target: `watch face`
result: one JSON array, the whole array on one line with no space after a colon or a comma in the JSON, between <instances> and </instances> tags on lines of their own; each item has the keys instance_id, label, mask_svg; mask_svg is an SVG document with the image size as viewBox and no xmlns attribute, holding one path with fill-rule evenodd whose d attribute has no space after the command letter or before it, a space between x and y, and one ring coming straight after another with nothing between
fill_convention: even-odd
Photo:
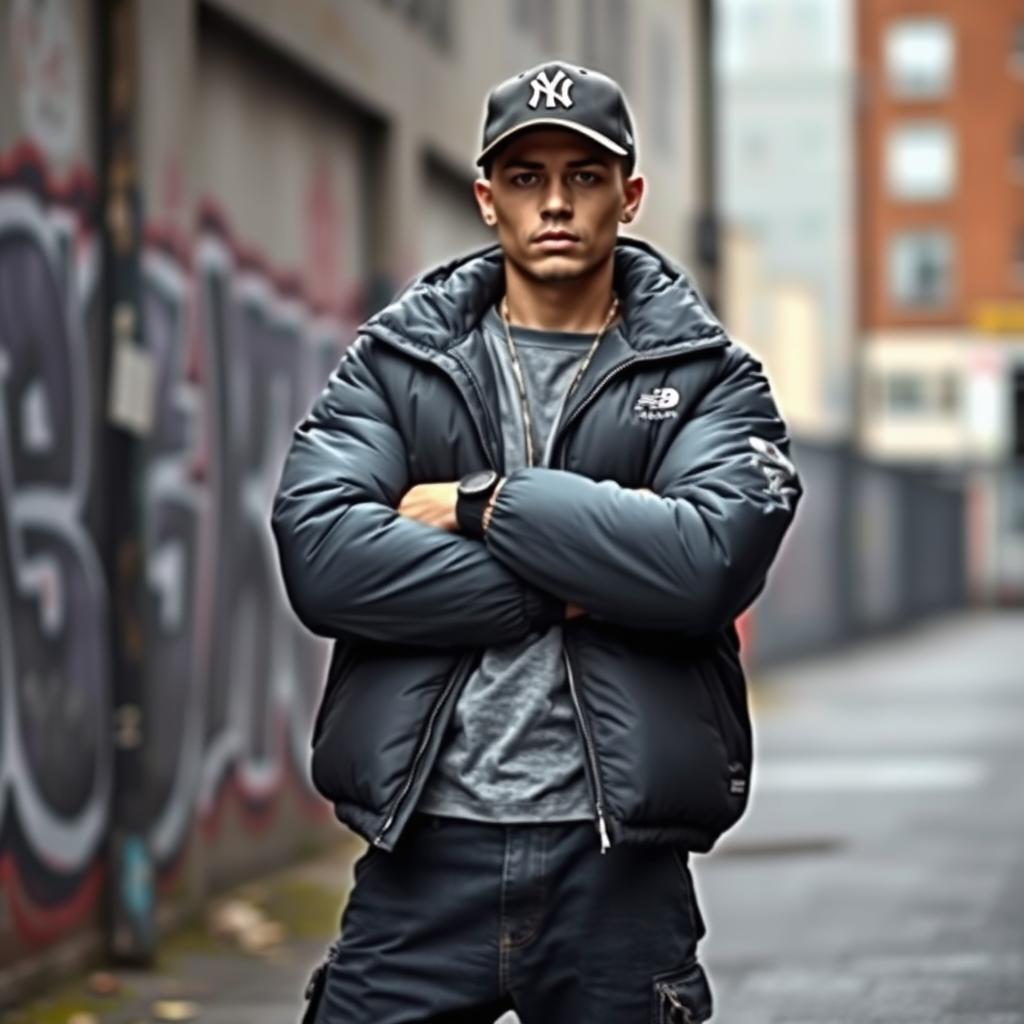
<instances>
[{"instance_id":1,"label":"watch face","mask_svg":"<svg viewBox=\"0 0 1024 1024\"><path fill-rule=\"evenodd\" d=\"M471 496L486 492L498 476L493 470L485 470L469 474L460 481L458 489L460 493L466 496Z\"/></svg>"}]
</instances>

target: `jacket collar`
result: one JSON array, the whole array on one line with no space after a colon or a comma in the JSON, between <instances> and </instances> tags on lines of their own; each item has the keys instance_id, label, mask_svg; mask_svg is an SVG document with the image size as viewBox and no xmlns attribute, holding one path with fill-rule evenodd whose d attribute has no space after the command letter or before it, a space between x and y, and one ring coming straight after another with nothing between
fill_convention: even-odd
<instances>
[{"instance_id":1,"label":"jacket collar","mask_svg":"<svg viewBox=\"0 0 1024 1024\"><path fill-rule=\"evenodd\" d=\"M499 245L490 245L433 268L416 278L397 298L367 321L362 330L427 356L447 353L461 343L477 326L484 314L504 293L504 259ZM669 355L675 349L698 348L705 340L721 343L725 332L686 273L650 244L637 238L620 237L614 252L614 288L620 299L622 350L614 354L620 357Z\"/></svg>"}]
</instances>

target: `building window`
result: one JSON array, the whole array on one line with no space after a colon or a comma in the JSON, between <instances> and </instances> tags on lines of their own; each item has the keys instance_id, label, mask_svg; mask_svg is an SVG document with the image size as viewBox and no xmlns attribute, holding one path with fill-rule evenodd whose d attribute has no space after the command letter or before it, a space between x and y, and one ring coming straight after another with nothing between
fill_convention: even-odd
<instances>
[{"instance_id":1,"label":"building window","mask_svg":"<svg viewBox=\"0 0 1024 1024\"><path fill-rule=\"evenodd\" d=\"M949 416L955 415L959 411L960 401L960 380L958 375L951 371L941 374L937 381L937 404L941 412Z\"/></svg>"},{"instance_id":2,"label":"building window","mask_svg":"<svg viewBox=\"0 0 1024 1024\"><path fill-rule=\"evenodd\" d=\"M886 148L886 176L890 195L895 199L907 201L933 201L947 199L954 189L956 154L952 130L946 123L939 121L916 121L899 124L889 131Z\"/></svg>"},{"instance_id":3,"label":"building window","mask_svg":"<svg viewBox=\"0 0 1024 1024\"><path fill-rule=\"evenodd\" d=\"M960 380L955 371L927 374L901 369L890 373L884 379L884 402L886 411L895 415L921 415L949 417L956 415L959 409L960 397Z\"/></svg>"},{"instance_id":4,"label":"building window","mask_svg":"<svg viewBox=\"0 0 1024 1024\"><path fill-rule=\"evenodd\" d=\"M1024 76L1024 19L1019 19L1015 22L1012 40L1012 47L1010 57L1010 61L1011 69L1015 74Z\"/></svg>"},{"instance_id":5,"label":"building window","mask_svg":"<svg viewBox=\"0 0 1024 1024\"><path fill-rule=\"evenodd\" d=\"M1024 288L1024 228L1018 228L1015 235L1014 240L1012 260L1012 280L1014 285L1018 288Z\"/></svg>"},{"instance_id":6,"label":"building window","mask_svg":"<svg viewBox=\"0 0 1024 1024\"><path fill-rule=\"evenodd\" d=\"M890 299L894 306L903 309L940 309L949 305L952 293L953 249L951 238L947 231L939 229L900 231L890 239L888 259L888 288Z\"/></svg>"},{"instance_id":7,"label":"building window","mask_svg":"<svg viewBox=\"0 0 1024 1024\"><path fill-rule=\"evenodd\" d=\"M885 61L888 85L891 95L901 99L931 99L947 95L951 87L954 63L954 39L952 29L948 22L937 18L912 18L895 22L889 26L885 40Z\"/></svg>"},{"instance_id":8,"label":"building window","mask_svg":"<svg viewBox=\"0 0 1024 1024\"><path fill-rule=\"evenodd\" d=\"M887 402L888 410L895 414L915 414L924 411L928 403L924 378L918 374L907 372L894 372L888 378L888 389Z\"/></svg>"},{"instance_id":9,"label":"building window","mask_svg":"<svg viewBox=\"0 0 1024 1024\"><path fill-rule=\"evenodd\" d=\"M866 409L869 415L877 416L883 412L885 397L885 387L886 379L883 373L877 370L868 372L866 383Z\"/></svg>"},{"instance_id":10,"label":"building window","mask_svg":"<svg viewBox=\"0 0 1024 1024\"><path fill-rule=\"evenodd\" d=\"M1014 135L1011 159L1011 173L1014 179L1020 183L1024 183L1024 121L1017 123L1015 128Z\"/></svg>"},{"instance_id":11,"label":"building window","mask_svg":"<svg viewBox=\"0 0 1024 1024\"><path fill-rule=\"evenodd\" d=\"M1013 377L1013 396L1014 428L1013 455L1019 459L1024 459L1024 366L1014 368ZM1024 533L1024 479L1020 488L1021 508L1020 531Z\"/></svg>"}]
</instances>

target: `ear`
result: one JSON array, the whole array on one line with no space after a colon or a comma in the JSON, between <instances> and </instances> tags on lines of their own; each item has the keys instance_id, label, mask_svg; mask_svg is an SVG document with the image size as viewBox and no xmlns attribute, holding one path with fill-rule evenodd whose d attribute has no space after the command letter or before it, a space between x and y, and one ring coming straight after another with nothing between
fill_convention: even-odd
<instances>
[{"instance_id":1,"label":"ear","mask_svg":"<svg viewBox=\"0 0 1024 1024\"><path fill-rule=\"evenodd\" d=\"M642 175L637 175L626 180L624 184L624 202L620 220L624 223L629 223L635 219L638 214L640 205L645 191L646 182Z\"/></svg>"},{"instance_id":2,"label":"ear","mask_svg":"<svg viewBox=\"0 0 1024 1024\"><path fill-rule=\"evenodd\" d=\"M492 190L489 181L483 178L479 178L473 182L474 195L482 218L487 226L494 226L498 220L494 207Z\"/></svg>"}]
</instances>

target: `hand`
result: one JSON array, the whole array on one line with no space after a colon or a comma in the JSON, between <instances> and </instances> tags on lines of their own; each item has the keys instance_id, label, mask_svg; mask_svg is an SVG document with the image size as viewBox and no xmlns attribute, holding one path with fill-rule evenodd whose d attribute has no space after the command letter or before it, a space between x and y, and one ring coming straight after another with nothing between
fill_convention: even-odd
<instances>
[{"instance_id":1,"label":"hand","mask_svg":"<svg viewBox=\"0 0 1024 1024\"><path fill-rule=\"evenodd\" d=\"M427 525L455 532L459 529L456 517L456 506L458 482L444 482L415 485L403 496L397 510L399 514Z\"/></svg>"}]
</instances>

